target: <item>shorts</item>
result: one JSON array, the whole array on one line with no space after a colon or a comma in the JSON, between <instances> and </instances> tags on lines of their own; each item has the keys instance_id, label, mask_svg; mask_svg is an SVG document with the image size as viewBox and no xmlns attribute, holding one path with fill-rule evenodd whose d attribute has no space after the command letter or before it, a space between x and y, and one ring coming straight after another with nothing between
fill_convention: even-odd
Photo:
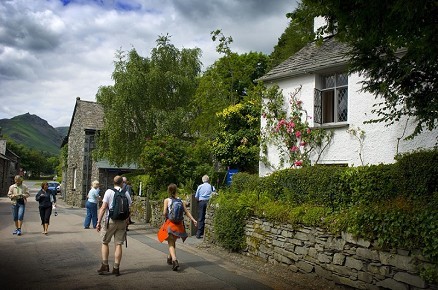
<instances>
[{"instance_id":1,"label":"shorts","mask_svg":"<svg viewBox=\"0 0 438 290\"><path fill-rule=\"evenodd\" d=\"M108 244L110 243L113 236L114 236L114 243L120 245L124 243L126 236L126 229L127 225L125 220L115 220L109 219L108 229L106 226L106 224L102 224L101 236L103 245L104 244Z\"/></svg>"},{"instance_id":2,"label":"shorts","mask_svg":"<svg viewBox=\"0 0 438 290\"><path fill-rule=\"evenodd\" d=\"M25 209L25 204L21 204L17 203L18 204L12 205L12 213L14 221L21 220L19 221L23 221Z\"/></svg>"}]
</instances>

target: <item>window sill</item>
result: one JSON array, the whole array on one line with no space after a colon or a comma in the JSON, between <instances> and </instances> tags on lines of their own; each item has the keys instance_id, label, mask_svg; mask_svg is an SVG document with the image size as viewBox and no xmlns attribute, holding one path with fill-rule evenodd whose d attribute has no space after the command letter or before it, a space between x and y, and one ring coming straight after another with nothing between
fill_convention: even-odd
<instances>
[{"instance_id":1,"label":"window sill","mask_svg":"<svg viewBox=\"0 0 438 290\"><path fill-rule=\"evenodd\" d=\"M338 123L331 123L317 124L315 123L313 127L315 129L333 129L340 128L349 127L349 123L345 122L340 122Z\"/></svg>"}]
</instances>

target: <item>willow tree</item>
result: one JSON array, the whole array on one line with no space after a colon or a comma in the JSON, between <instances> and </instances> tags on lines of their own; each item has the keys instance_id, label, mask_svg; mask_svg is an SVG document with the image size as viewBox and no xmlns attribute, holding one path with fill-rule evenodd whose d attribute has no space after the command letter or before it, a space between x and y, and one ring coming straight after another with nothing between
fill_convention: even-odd
<instances>
[{"instance_id":1,"label":"willow tree","mask_svg":"<svg viewBox=\"0 0 438 290\"><path fill-rule=\"evenodd\" d=\"M118 165L126 163L137 163L146 141L152 137L161 136L184 136L188 131L188 125L189 117L188 106L197 86L197 80L201 70L201 64L200 60L201 52L198 48L180 50L170 43L170 36L158 36L156 47L152 49L150 58L140 56L135 49L128 51L117 51L113 75L114 85L100 87L96 96L97 102L102 105L104 112L104 126L98 137L98 144L96 152L97 157L107 159L112 163Z\"/></svg>"}]
</instances>

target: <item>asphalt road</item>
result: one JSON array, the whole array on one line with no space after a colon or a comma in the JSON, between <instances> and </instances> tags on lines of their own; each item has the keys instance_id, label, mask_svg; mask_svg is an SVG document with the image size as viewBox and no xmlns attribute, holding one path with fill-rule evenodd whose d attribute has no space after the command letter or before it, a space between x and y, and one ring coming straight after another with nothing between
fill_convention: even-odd
<instances>
[{"instance_id":1,"label":"asphalt road","mask_svg":"<svg viewBox=\"0 0 438 290\"><path fill-rule=\"evenodd\" d=\"M43 235L38 210L38 205L34 198L38 188L34 182L24 181L31 189L31 196L28 200L22 230L22 236L11 235L14 229L9 198L0 197L0 289L166 289L301 289L269 276L249 270L201 250L195 246L201 241L189 236L184 244L179 240L177 244L177 254L180 264L179 272L172 271L170 266L166 264L167 244L158 242L156 235L157 229L139 224L131 225L128 234L128 248L123 247L123 256L120 268L120 276L96 274L101 262L99 233L92 229L83 229L83 222L85 215L85 209L66 206L61 199L58 203L58 217L52 214L48 236ZM110 269L114 259L114 247L110 243Z\"/></svg>"}]
</instances>

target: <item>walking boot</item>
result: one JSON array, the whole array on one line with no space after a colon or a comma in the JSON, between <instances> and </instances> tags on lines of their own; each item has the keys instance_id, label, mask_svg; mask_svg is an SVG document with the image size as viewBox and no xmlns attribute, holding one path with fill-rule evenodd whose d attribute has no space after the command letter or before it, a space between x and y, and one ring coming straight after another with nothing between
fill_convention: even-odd
<instances>
[{"instance_id":1,"label":"walking boot","mask_svg":"<svg viewBox=\"0 0 438 290\"><path fill-rule=\"evenodd\" d=\"M107 265L101 264L101 268L98 270L96 271L100 274L98 275L103 275L105 271L106 272L109 272L109 265Z\"/></svg>"},{"instance_id":2,"label":"walking boot","mask_svg":"<svg viewBox=\"0 0 438 290\"><path fill-rule=\"evenodd\" d=\"M172 259L169 255L167 258L167 264L172 265Z\"/></svg>"},{"instance_id":3,"label":"walking boot","mask_svg":"<svg viewBox=\"0 0 438 290\"><path fill-rule=\"evenodd\" d=\"M116 276L120 276L119 268L113 268L112 273L113 274Z\"/></svg>"},{"instance_id":4,"label":"walking boot","mask_svg":"<svg viewBox=\"0 0 438 290\"><path fill-rule=\"evenodd\" d=\"M172 266L173 264L172 269L173 271L177 271L179 267L179 265L178 260L174 260L173 262L172 260Z\"/></svg>"}]
</instances>

